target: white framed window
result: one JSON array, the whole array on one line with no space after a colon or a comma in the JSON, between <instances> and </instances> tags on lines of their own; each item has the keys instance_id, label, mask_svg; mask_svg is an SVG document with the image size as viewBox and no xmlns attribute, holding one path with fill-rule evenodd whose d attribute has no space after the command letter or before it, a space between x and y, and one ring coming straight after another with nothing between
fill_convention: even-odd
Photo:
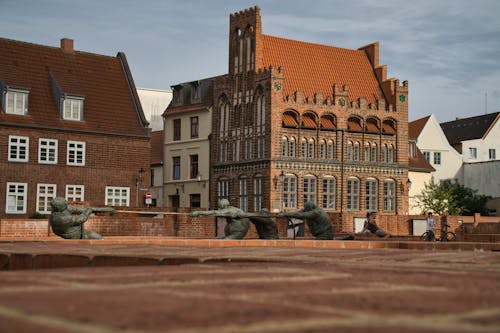
<instances>
[{"instance_id":1,"label":"white framed window","mask_svg":"<svg viewBox=\"0 0 500 333\"><path fill-rule=\"evenodd\" d=\"M354 145L353 158L355 161L359 161L360 159L360 146L358 142L355 142Z\"/></svg>"},{"instance_id":2,"label":"white framed window","mask_svg":"<svg viewBox=\"0 0 500 333\"><path fill-rule=\"evenodd\" d=\"M247 178L240 178L239 181L239 208L244 211L248 211L248 183Z\"/></svg>"},{"instance_id":3,"label":"white framed window","mask_svg":"<svg viewBox=\"0 0 500 333\"><path fill-rule=\"evenodd\" d=\"M388 163L394 163L395 160L394 155L394 147L391 143L388 147Z\"/></svg>"},{"instance_id":4,"label":"white framed window","mask_svg":"<svg viewBox=\"0 0 500 333\"><path fill-rule=\"evenodd\" d=\"M347 144L347 160L352 161L353 159L353 144L350 140Z\"/></svg>"},{"instance_id":5,"label":"white framed window","mask_svg":"<svg viewBox=\"0 0 500 333\"><path fill-rule=\"evenodd\" d=\"M302 158L306 158L307 154L307 149L308 145L307 144L307 140L304 138L302 138L301 143L301 156Z\"/></svg>"},{"instance_id":6,"label":"white framed window","mask_svg":"<svg viewBox=\"0 0 500 333\"><path fill-rule=\"evenodd\" d=\"M43 164L57 164L58 160L58 140L52 139L48 139L40 138L39 140L38 159L38 163Z\"/></svg>"},{"instance_id":7,"label":"white framed window","mask_svg":"<svg viewBox=\"0 0 500 333\"><path fill-rule=\"evenodd\" d=\"M434 164L436 165L440 165L441 163L441 152L434 152Z\"/></svg>"},{"instance_id":8,"label":"white framed window","mask_svg":"<svg viewBox=\"0 0 500 333\"><path fill-rule=\"evenodd\" d=\"M323 177L322 202L323 208L328 209L335 209L335 201L336 183L336 179L333 177L325 177L324 179Z\"/></svg>"},{"instance_id":9,"label":"white framed window","mask_svg":"<svg viewBox=\"0 0 500 333\"><path fill-rule=\"evenodd\" d=\"M9 135L9 150L8 161L13 162L28 162L29 156L29 137L19 136L15 136Z\"/></svg>"},{"instance_id":10,"label":"white framed window","mask_svg":"<svg viewBox=\"0 0 500 333\"><path fill-rule=\"evenodd\" d=\"M85 156L86 144L85 142L73 141L68 141L67 144L67 165L82 166L86 165L85 164Z\"/></svg>"},{"instance_id":11,"label":"white framed window","mask_svg":"<svg viewBox=\"0 0 500 333\"><path fill-rule=\"evenodd\" d=\"M388 211L392 212L395 211L395 192L396 188L394 180L385 180L384 183L384 211Z\"/></svg>"},{"instance_id":12,"label":"white framed window","mask_svg":"<svg viewBox=\"0 0 500 333\"><path fill-rule=\"evenodd\" d=\"M315 143L314 139L309 139L308 144L308 150L307 157L311 159L314 158L315 148Z\"/></svg>"},{"instance_id":13,"label":"white framed window","mask_svg":"<svg viewBox=\"0 0 500 333\"><path fill-rule=\"evenodd\" d=\"M262 193L263 180L262 176L259 175L254 178L254 211L256 212L260 212L258 211L262 210L263 192Z\"/></svg>"},{"instance_id":14,"label":"white framed window","mask_svg":"<svg viewBox=\"0 0 500 333\"><path fill-rule=\"evenodd\" d=\"M364 157L365 161L370 161L370 144L368 143L366 143L364 149Z\"/></svg>"},{"instance_id":15,"label":"white framed window","mask_svg":"<svg viewBox=\"0 0 500 333\"><path fill-rule=\"evenodd\" d=\"M489 159L491 160L495 160L496 158L496 150L494 149L489 149Z\"/></svg>"},{"instance_id":16,"label":"white framed window","mask_svg":"<svg viewBox=\"0 0 500 333\"><path fill-rule=\"evenodd\" d=\"M26 208L27 204L26 200L27 196L27 183L7 182L6 187L7 188L6 195L6 214L26 214Z\"/></svg>"},{"instance_id":17,"label":"white framed window","mask_svg":"<svg viewBox=\"0 0 500 333\"><path fill-rule=\"evenodd\" d=\"M359 180L360 179L352 177L354 178L349 178L347 181L347 210L350 211L355 211L359 210L359 196L360 192L359 189L360 185Z\"/></svg>"},{"instance_id":18,"label":"white framed window","mask_svg":"<svg viewBox=\"0 0 500 333\"><path fill-rule=\"evenodd\" d=\"M7 114L24 115L28 114L28 100L29 92L22 90L14 90L10 89L6 92L5 101L5 111Z\"/></svg>"},{"instance_id":19,"label":"white framed window","mask_svg":"<svg viewBox=\"0 0 500 333\"><path fill-rule=\"evenodd\" d=\"M130 188L128 187L120 187L106 186L105 191L105 205L110 206L129 206L130 198Z\"/></svg>"},{"instance_id":20,"label":"white framed window","mask_svg":"<svg viewBox=\"0 0 500 333\"><path fill-rule=\"evenodd\" d=\"M295 176L293 175L285 175L284 181L283 184L283 208L287 209L292 208L296 208L297 204L297 180Z\"/></svg>"},{"instance_id":21,"label":"white framed window","mask_svg":"<svg viewBox=\"0 0 500 333\"><path fill-rule=\"evenodd\" d=\"M63 101L63 119L66 120L80 121L83 120L83 98L70 97L66 97Z\"/></svg>"},{"instance_id":22,"label":"white framed window","mask_svg":"<svg viewBox=\"0 0 500 333\"><path fill-rule=\"evenodd\" d=\"M373 145L372 143L371 150L371 161L376 162L378 158L378 147L376 143L374 143Z\"/></svg>"},{"instance_id":23,"label":"white framed window","mask_svg":"<svg viewBox=\"0 0 500 333\"><path fill-rule=\"evenodd\" d=\"M373 211L377 211L377 202L378 198L377 194L378 190L378 183L376 179L370 178L366 180L365 196L366 204L366 210L371 212Z\"/></svg>"},{"instance_id":24,"label":"white framed window","mask_svg":"<svg viewBox=\"0 0 500 333\"><path fill-rule=\"evenodd\" d=\"M229 199L229 179L225 178L222 178L218 180L217 185L217 199L218 201L222 199Z\"/></svg>"},{"instance_id":25,"label":"white framed window","mask_svg":"<svg viewBox=\"0 0 500 333\"><path fill-rule=\"evenodd\" d=\"M329 159L333 159L334 157L334 142L331 140L330 139L327 143L327 158Z\"/></svg>"},{"instance_id":26,"label":"white framed window","mask_svg":"<svg viewBox=\"0 0 500 333\"><path fill-rule=\"evenodd\" d=\"M320 152L320 159L326 159L326 144L324 140L322 140L321 139L319 148Z\"/></svg>"},{"instance_id":27,"label":"white framed window","mask_svg":"<svg viewBox=\"0 0 500 333\"><path fill-rule=\"evenodd\" d=\"M316 204L316 177L312 176L304 176L303 183L303 202L311 202L315 204Z\"/></svg>"},{"instance_id":28,"label":"white framed window","mask_svg":"<svg viewBox=\"0 0 500 333\"><path fill-rule=\"evenodd\" d=\"M283 137L282 140L282 156L284 157L288 156L288 139L287 137Z\"/></svg>"},{"instance_id":29,"label":"white framed window","mask_svg":"<svg viewBox=\"0 0 500 333\"><path fill-rule=\"evenodd\" d=\"M48 214L51 212L51 208L50 204L52 200L56 197L57 189L57 184L37 184L37 192L36 211L43 214Z\"/></svg>"},{"instance_id":30,"label":"white framed window","mask_svg":"<svg viewBox=\"0 0 500 333\"><path fill-rule=\"evenodd\" d=\"M296 155L296 142L295 137L291 137L289 143L289 156L291 157L295 157Z\"/></svg>"},{"instance_id":31,"label":"white framed window","mask_svg":"<svg viewBox=\"0 0 500 333\"><path fill-rule=\"evenodd\" d=\"M477 158L477 148L473 147L471 147L470 146L469 151L470 158L475 158L473 159Z\"/></svg>"},{"instance_id":32,"label":"white framed window","mask_svg":"<svg viewBox=\"0 0 500 333\"><path fill-rule=\"evenodd\" d=\"M65 190L65 197L68 202L80 202L84 201L84 185L77 185L67 184Z\"/></svg>"},{"instance_id":33,"label":"white framed window","mask_svg":"<svg viewBox=\"0 0 500 333\"><path fill-rule=\"evenodd\" d=\"M424 157L427 161L428 162L430 163L430 152L426 151L424 151L423 154Z\"/></svg>"}]
</instances>

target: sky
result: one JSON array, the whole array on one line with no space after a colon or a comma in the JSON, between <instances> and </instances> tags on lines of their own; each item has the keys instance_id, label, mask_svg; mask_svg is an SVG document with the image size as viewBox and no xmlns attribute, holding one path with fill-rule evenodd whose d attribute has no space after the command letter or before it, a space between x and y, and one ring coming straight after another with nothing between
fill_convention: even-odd
<instances>
[{"instance_id":1,"label":"sky","mask_svg":"<svg viewBox=\"0 0 500 333\"><path fill-rule=\"evenodd\" d=\"M500 111L500 0L424 0L412 1L390 0L377 1L369 0L316 0L312 1L294 0L72 0L0 0L0 37L58 47L61 38L73 38L75 50L114 56L120 51L125 53L137 87L167 90L175 84L228 73L228 38L230 14L256 5L261 8L263 34L353 49L378 41L380 46L380 64L387 64L388 76L409 81L409 121L433 114L442 122Z\"/></svg>"}]
</instances>

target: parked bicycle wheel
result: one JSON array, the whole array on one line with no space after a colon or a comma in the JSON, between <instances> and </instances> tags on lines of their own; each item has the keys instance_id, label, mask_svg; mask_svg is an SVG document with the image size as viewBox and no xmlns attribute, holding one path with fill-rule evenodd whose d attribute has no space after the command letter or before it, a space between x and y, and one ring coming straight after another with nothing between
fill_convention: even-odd
<instances>
[{"instance_id":1,"label":"parked bicycle wheel","mask_svg":"<svg viewBox=\"0 0 500 333\"><path fill-rule=\"evenodd\" d=\"M428 231L427 231L423 233L420 238L423 241L430 241L434 240L432 238L432 234Z\"/></svg>"},{"instance_id":2,"label":"parked bicycle wheel","mask_svg":"<svg viewBox=\"0 0 500 333\"><path fill-rule=\"evenodd\" d=\"M446 241L453 241L457 238L456 237L455 233L451 232L447 232L446 235Z\"/></svg>"}]
</instances>

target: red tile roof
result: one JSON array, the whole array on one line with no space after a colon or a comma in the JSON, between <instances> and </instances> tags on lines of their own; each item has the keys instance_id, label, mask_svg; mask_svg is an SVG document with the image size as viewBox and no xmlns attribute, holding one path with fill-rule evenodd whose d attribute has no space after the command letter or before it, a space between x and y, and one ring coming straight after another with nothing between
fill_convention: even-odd
<instances>
[{"instance_id":1,"label":"red tile roof","mask_svg":"<svg viewBox=\"0 0 500 333\"><path fill-rule=\"evenodd\" d=\"M159 165L163 164L163 147L164 147L163 143L164 131L156 131L151 133L151 165Z\"/></svg>"},{"instance_id":2,"label":"red tile roof","mask_svg":"<svg viewBox=\"0 0 500 333\"><path fill-rule=\"evenodd\" d=\"M113 57L77 51L72 54L64 53L61 48L45 46L12 40L0 38L0 80L6 86L29 88L29 102L28 115L23 116L7 114L0 112L0 124L4 123L39 126L52 128L85 131L91 131L138 136L149 136L148 131L144 127L147 123L139 103L135 96L135 89L123 54ZM61 119L51 81L51 75L63 93L67 93L84 96L84 121L66 121Z\"/></svg>"},{"instance_id":3,"label":"red tile roof","mask_svg":"<svg viewBox=\"0 0 500 333\"><path fill-rule=\"evenodd\" d=\"M415 158L411 157L410 156L408 160L409 162L409 170L411 171L430 172L428 173L435 171L435 170L432 166L425 158L420 150L416 146L416 156Z\"/></svg>"},{"instance_id":4,"label":"red tile roof","mask_svg":"<svg viewBox=\"0 0 500 333\"><path fill-rule=\"evenodd\" d=\"M326 129L336 129L336 126L332 117L330 116L325 116L321 117L321 128Z\"/></svg>"},{"instance_id":5,"label":"red tile roof","mask_svg":"<svg viewBox=\"0 0 500 333\"><path fill-rule=\"evenodd\" d=\"M320 93L325 97L333 95L333 84L348 85L349 97L350 101L355 101L361 97L365 97L368 103L375 103L377 99L383 98L383 93L374 73L373 68L364 50L354 50L287 39L266 35L262 35L263 46L262 61L263 66L283 67L285 76L284 89L285 95L290 95L297 91L302 91L306 97L313 97L315 93Z\"/></svg>"},{"instance_id":6,"label":"red tile roof","mask_svg":"<svg viewBox=\"0 0 500 333\"><path fill-rule=\"evenodd\" d=\"M408 123L409 131L409 139L417 139L424 127L430 117L431 116L426 116L428 117L421 118L414 121Z\"/></svg>"}]
</instances>

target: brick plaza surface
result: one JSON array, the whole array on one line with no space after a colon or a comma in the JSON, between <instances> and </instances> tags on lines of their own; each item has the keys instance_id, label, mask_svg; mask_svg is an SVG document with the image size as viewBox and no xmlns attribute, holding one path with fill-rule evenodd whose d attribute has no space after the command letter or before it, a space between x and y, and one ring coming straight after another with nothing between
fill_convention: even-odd
<instances>
[{"instance_id":1,"label":"brick plaza surface","mask_svg":"<svg viewBox=\"0 0 500 333\"><path fill-rule=\"evenodd\" d=\"M145 239L112 239L105 243L78 241L0 242L0 266L5 267L6 261L17 255L18 268L0 271L0 332L176 332L180 333L223 332L500 332L500 253L495 251L473 250L459 250L368 248L318 248L303 246L257 246L258 240L250 246L224 246L197 239L198 245L167 245ZM68 265L82 266L82 262L93 267L47 268ZM22 269L23 255L27 265L40 269Z\"/></svg>"}]
</instances>

